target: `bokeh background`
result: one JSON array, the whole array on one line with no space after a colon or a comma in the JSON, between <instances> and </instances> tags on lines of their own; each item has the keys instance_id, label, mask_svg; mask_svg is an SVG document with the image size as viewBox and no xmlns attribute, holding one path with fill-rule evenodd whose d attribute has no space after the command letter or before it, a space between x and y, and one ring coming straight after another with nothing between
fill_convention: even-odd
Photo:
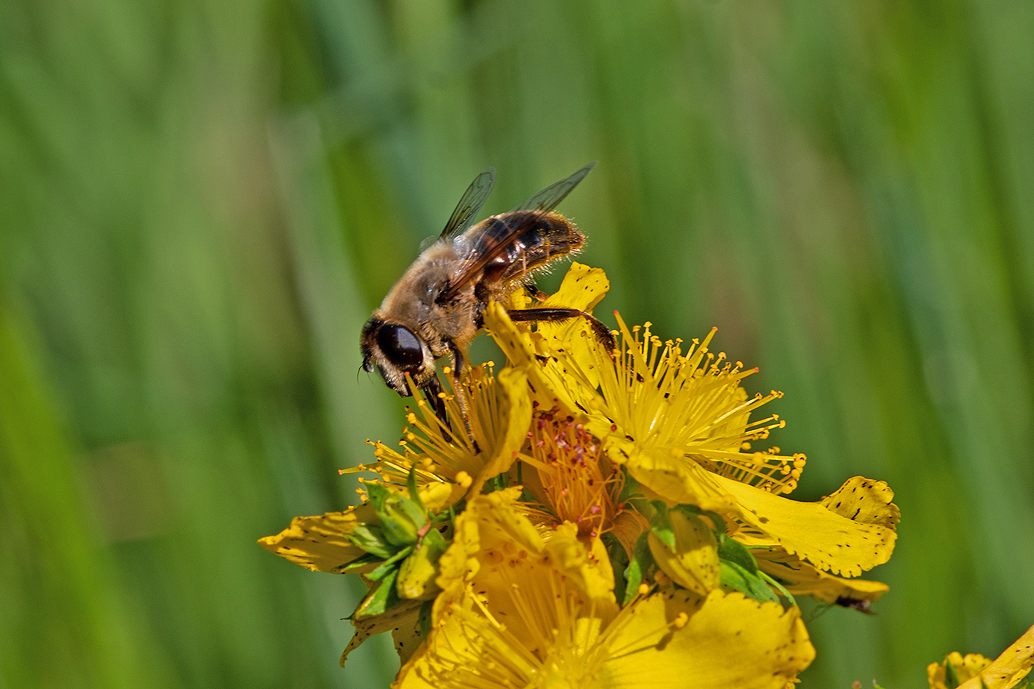
<instances>
[{"instance_id":1,"label":"bokeh background","mask_svg":"<svg viewBox=\"0 0 1034 689\"><path fill-rule=\"evenodd\" d=\"M857 473L890 482L903 515L893 561L869 574L892 585L873 617L833 608L808 624L819 654L802 687L848 687L853 680L899 689L925 686L925 666L953 649L995 655L1034 621L1034 70L1034 6L1023 0L780 2L770 0L590 1L130 0L4 0L0 10L0 687L385 687L397 668L387 641L369 643L344 672L336 665L360 591L343 578L307 572L263 551L254 539L281 530L292 516L341 509L356 496L335 470L372 457L365 438L398 438L401 402L374 377L356 374L360 325L430 235L436 234L471 178L491 163L500 171L487 211L498 213L594 159L600 164L562 206L591 237L583 261L606 268L613 286L599 313L618 308L630 323L651 319L661 337L692 337L718 325L718 347L760 370L753 391L783 390L775 410L790 422L775 442L810 458L797 498L816 499Z\"/></svg>"}]
</instances>

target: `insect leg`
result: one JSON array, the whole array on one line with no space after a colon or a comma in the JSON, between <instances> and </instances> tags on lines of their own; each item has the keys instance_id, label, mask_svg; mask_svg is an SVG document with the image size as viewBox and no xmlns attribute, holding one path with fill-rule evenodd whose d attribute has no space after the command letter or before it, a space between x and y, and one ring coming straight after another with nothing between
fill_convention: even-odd
<instances>
[{"instance_id":1,"label":"insect leg","mask_svg":"<svg viewBox=\"0 0 1034 689\"><path fill-rule=\"evenodd\" d=\"M475 454L480 453L480 448L472 433L469 417L469 406L467 398L461 382L461 373L462 369L465 364L463 356L458 347L454 344L450 343L450 353L452 364L452 374L453 378L452 383L457 402L460 408L462 418L467 435L471 441Z\"/></svg>"},{"instance_id":2,"label":"insect leg","mask_svg":"<svg viewBox=\"0 0 1034 689\"><path fill-rule=\"evenodd\" d=\"M441 383L436 374L430 378L423 389L424 395L428 402L435 410L437 417L445 429L451 429L446 412L445 402L440 395L443 391Z\"/></svg>"},{"instance_id":3,"label":"insect leg","mask_svg":"<svg viewBox=\"0 0 1034 689\"><path fill-rule=\"evenodd\" d=\"M616 343L609 329L600 321L591 315L580 310L571 308L530 308L532 309L512 310L507 312L512 321L561 321L579 317L585 318L588 322L596 339L611 355L616 348Z\"/></svg>"},{"instance_id":4,"label":"insect leg","mask_svg":"<svg viewBox=\"0 0 1034 689\"><path fill-rule=\"evenodd\" d=\"M528 296L538 301L543 301L549 296L537 288L535 284L529 282L525 284L525 290Z\"/></svg>"}]
</instances>

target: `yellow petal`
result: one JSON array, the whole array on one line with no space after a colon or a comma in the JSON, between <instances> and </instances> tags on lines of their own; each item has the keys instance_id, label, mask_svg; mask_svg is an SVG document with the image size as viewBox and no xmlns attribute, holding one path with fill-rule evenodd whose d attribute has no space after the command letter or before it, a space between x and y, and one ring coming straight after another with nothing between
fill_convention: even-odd
<instances>
[{"instance_id":1,"label":"yellow petal","mask_svg":"<svg viewBox=\"0 0 1034 689\"><path fill-rule=\"evenodd\" d=\"M783 582L790 593L797 595L806 595L823 602L834 603L841 598L872 602L877 600L890 589L887 585L877 581L841 578L821 571L814 566L781 549L756 549L752 552L761 570Z\"/></svg>"},{"instance_id":2,"label":"yellow petal","mask_svg":"<svg viewBox=\"0 0 1034 689\"><path fill-rule=\"evenodd\" d=\"M613 572L606 548L602 540L598 538L590 539L588 549L583 541L577 538L578 528L573 524L567 523L557 528L556 532L546 541L544 552L547 557L545 561L574 584L577 589L595 601L610 604L614 602L613 590L615 585Z\"/></svg>"},{"instance_id":3,"label":"yellow petal","mask_svg":"<svg viewBox=\"0 0 1034 689\"><path fill-rule=\"evenodd\" d=\"M556 358L543 342L541 335L523 330L513 323L502 306L496 302L491 302L485 313L485 324L513 367L521 369L527 374L533 398L546 410L558 405L565 413L577 416L591 411L602 399L596 391L593 380L569 357ZM536 347L533 340L541 344L541 348Z\"/></svg>"},{"instance_id":4,"label":"yellow petal","mask_svg":"<svg viewBox=\"0 0 1034 689\"><path fill-rule=\"evenodd\" d=\"M276 535L259 539L259 543L269 551L310 570L341 574L341 568L366 553L346 540L345 536L357 526L366 523L377 523L372 506L364 505L359 508L343 512L330 512L321 516L295 517L288 528Z\"/></svg>"},{"instance_id":5,"label":"yellow petal","mask_svg":"<svg viewBox=\"0 0 1034 689\"><path fill-rule=\"evenodd\" d=\"M669 514L675 541L675 550L671 549L652 532L648 535L648 541L651 552L659 567L678 584L704 597L718 586L720 578L717 544L713 531L698 518L673 510Z\"/></svg>"},{"instance_id":6,"label":"yellow petal","mask_svg":"<svg viewBox=\"0 0 1034 689\"><path fill-rule=\"evenodd\" d=\"M609 290L610 283L603 269L588 266L573 261L557 292L542 302L541 307L546 308L575 308L590 313L595 306L602 300Z\"/></svg>"},{"instance_id":7,"label":"yellow petal","mask_svg":"<svg viewBox=\"0 0 1034 689\"><path fill-rule=\"evenodd\" d=\"M622 631L612 648L622 649L622 639L627 639L627 647L604 664L595 687L610 689L673 689L691 686L695 689L781 689L813 660L815 653L797 609L784 610L776 603L760 603L737 593L725 594L715 589L697 610L687 595L654 595L639 605L634 617ZM686 627L669 632L663 627L682 612L689 615Z\"/></svg>"},{"instance_id":8,"label":"yellow petal","mask_svg":"<svg viewBox=\"0 0 1034 689\"><path fill-rule=\"evenodd\" d=\"M452 543L439 560L438 586L444 590L469 581L480 570L479 553L499 547L522 548L527 551L537 553L543 549L543 542L534 525L514 507L521 494L519 486L474 497L467 506L466 510L456 518Z\"/></svg>"},{"instance_id":9,"label":"yellow petal","mask_svg":"<svg viewBox=\"0 0 1034 689\"><path fill-rule=\"evenodd\" d=\"M694 461L686 459L680 450L658 447L639 448L635 443L618 440L612 436L604 442L604 449L610 459L620 465L625 465L630 473L644 490L644 494L654 494L671 504L692 504L706 511L713 511L726 515L741 516L739 507L718 482L718 476L704 469Z\"/></svg>"},{"instance_id":10,"label":"yellow petal","mask_svg":"<svg viewBox=\"0 0 1034 689\"><path fill-rule=\"evenodd\" d=\"M515 460L520 449L524 442L531 423L532 407L527 384L527 376L523 371L508 366L499 373L497 380L502 392L498 402L498 416L503 420L502 431L494 440L492 451L477 479L473 484L468 494L479 495L486 481L508 470Z\"/></svg>"},{"instance_id":11,"label":"yellow petal","mask_svg":"<svg viewBox=\"0 0 1034 689\"><path fill-rule=\"evenodd\" d=\"M885 482L857 476L846 481L841 488L818 502L832 511L856 522L881 525L893 529L900 520L900 512L897 506L891 502L894 493Z\"/></svg>"},{"instance_id":12,"label":"yellow petal","mask_svg":"<svg viewBox=\"0 0 1034 689\"><path fill-rule=\"evenodd\" d=\"M399 657L401 664L405 664L420 647L425 640L419 620L419 609L418 614L398 621L391 631L395 649Z\"/></svg>"},{"instance_id":13,"label":"yellow petal","mask_svg":"<svg viewBox=\"0 0 1034 689\"><path fill-rule=\"evenodd\" d=\"M1010 689L1016 686L1027 677L1034 665L1034 625L1015 642L1011 645L998 657L981 670L978 676L968 680L959 685L958 689Z\"/></svg>"},{"instance_id":14,"label":"yellow petal","mask_svg":"<svg viewBox=\"0 0 1034 689\"><path fill-rule=\"evenodd\" d=\"M723 489L737 501L744 514L743 520L750 528L735 535L736 539L747 545L775 545L810 562L822 570L835 572L848 577L854 577L888 560L894 548L896 536L889 514L898 509L888 502L893 494L882 482L877 482L879 490L861 490L860 486L867 484L868 480L856 477L848 481L844 486L854 486L857 490L850 489L831 505L823 501L811 503L793 501L733 480L715 475L715 479ZM876 518L873 523L855 521L831 509L838 501L843 506L847 501L846 496L851 496L853 511L860 518ZM869 505L868 500L876 501L876 505Z\"/></svg>"},{"instance_id":15,"label":"yellow petal","mask_svg":"<svg viewBox=\"0 0 1034 689\"><path fill-rule=\"evenodd\" d=\"M550 354L559 359L566 367L575 367L593 389L597 387L598 377L594 371L597 358L592 351L600 346L586 320L581 317L557 322L538 322L536 330L550 350ZM603 270L573 262L558 291L540 304L538 308L575 308L590 314L606 294L610 284Z\"/></svg>"}]
</instances>

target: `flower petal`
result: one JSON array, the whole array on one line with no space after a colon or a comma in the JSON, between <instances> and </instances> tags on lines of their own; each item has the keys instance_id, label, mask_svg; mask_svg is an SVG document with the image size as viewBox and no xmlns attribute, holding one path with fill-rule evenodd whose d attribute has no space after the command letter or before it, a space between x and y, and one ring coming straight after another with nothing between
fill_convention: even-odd
<instances>
[{"instance_id":1,"label":"flower petal","mask_svg":"<svg viewBox=\"0 0 1034 689\"><path fill-rule=\"evenodd\" d=\"M680 511L673 510L669 513L675 544L674 551L651 532L648 537L650 550L658 566L679 585L704 597L719 584L719 560L717 552L717 543L712 530L702 523L698 517L687 515Z\"/></svg>"},{"instance_id":2,"label":"flower petal","mask_svg":"<svg viewBox=\"0 0 1034 689\"><path fill-rule=\"evenodd\" d=\"M839 599L874 602L890 589L887 585L878 581L842 578L826 573L779 548L770 550L760 549L751 550L760 569L783 582L790 593L797 595L805 595L826 603L835 603Z\"/></svg>"},{"instance_id":3,"label":"flower petal","mask_svg":"<svg viewBox=\"0 0 1034 689\"><path fill-rule=\"evenodd\" d=\"M514 508L522 492L518 486L474 497L456 520L452 543L439 562L438 586L444 590L448 590L456 585L468 582L480 569L479 554L497 548L521 549L537 554L543 550L543 541L534 525Z\"/></svg>"},{"instance_id":4,"label":"flower petal","mask_svg":"<svg viewBox=\"0 0 1034 689\"><path fill-rule=\"evenodd\" d=\"M820 569L852 577L887 561L893 551L896 537L893 525L896 521L897 508L889 501L894 494L883 483L857 477L851 479L835 494L840 496L829 503L830 498L811 503L793 501L736 481L715 475L714 480L739 503L744 515L742 521L748 527L733 536L748 546L778 546L810 562ZM863 519L874 518L874 522L856 521L841 514L838 509Z\"/></svg>"},{"instance_id":5,"label":"flower petal","mask_svg":"<svg viewBox=\"0 0 1034 689\"><path fill-rule=\"evenodd\" d=\"M949 681L953 689L960 683L978 676L981 671L990 664L991 660L979 654L968 654L963 657L959 652L952 652L940 663L933 663L928 666L928 679L931 689L948 689L949 683L948 674L950 665L951 671L955 676Z\"/></svg>"},{"instance_id":6,"label":"flower petal","mask_svg":"<svg viewBox=\"0 0 1034 689\"><path fill-rule=\"evenodd\" d=\"M671 504L689 504L697 506L706 511L713 511L729 516L742 516L740 508L727 494L718 482L719 476L707 471L694 461L685 459L683 452L677 449L654 447L641 448L632 442L621 441L612 436L604 443L604 449L611 460L620 465L625 465L632 476L639 484L645 494L653 493Z\"/></svg>"},{"instance_id":7,"label":"flower petal","mask_svg":"<svg viewBox=\"0 0 1034 689\"><path fill-rule=\"evenodd\" d=\"M341 568L366 553L348 541L345 536L359 525L376 521L372 506L364 505L358 508L342 512L330 512L321 516L295 517L288 528L276 535L259 539L259 543L271 552L310 570L341 574Z\"/></svg>"},{"instance_id":8,"label":"flower petal","mask_svg":"<svg viewBox=\"0 0 1034 689\"><path fill-rule=\"evenodd\" d=\"M596 686L608 689L672 689L691 686L695 689L782 689L813 660L815 653L797 608L786 610L776 603L759 603L738 593L725 594L717 590L711 592L698 609L693 603L694 594L655 595L639 604L634 617L621 632L630 648L614 655L602 668ZM682 612L689 615L686 627L669 632L664 626ZM612 646L621 647L621 639L617 639Z\"/></svg>"},{"instance_id":9,"label":"flower petal","mask_svg":"<svg viewBox=\"0 0 1034 689\"><path fill-rule=\"evenodd\" d=\"M497 377L497 382L502 392L498 401L498 415L502 422L502 426L491 449L492 454L486 461L484 467L468 492L471 495L479 495L485 481L509 470L526 438L532 415L532 407L528 389L526 373L518 369L507 367L501 371Z\"/></svg>"},{"instance_id":10,"label":"flower petal","mask_svg":"<svg viewBox=\"0 0 1034 689\"><path fill-rule=\"evenodd\" d=\"M585 413L599 405L600 395L596 392L593 380L579 367L574 359L568 356L558 359L545 343L540 334L522 329L513 323L502 306L496 302L491 302L485 313L485 324L512 366L526 372L533 396L545 410L558 405L565 413L577 416Z\"/></svg>"},{"instance_id":11,"label":"flower petal","mask_svg":"<svg viewBox=\"0 0 1034 689\"><path fill-rule=\"evenodd\" d=\"M610 283L603 269L588 266L574 261L570 266L557 292L541 303L542 308L574 308L591 313L592 309L604 298L609 290Z\"/></svg>"}]
</instances>

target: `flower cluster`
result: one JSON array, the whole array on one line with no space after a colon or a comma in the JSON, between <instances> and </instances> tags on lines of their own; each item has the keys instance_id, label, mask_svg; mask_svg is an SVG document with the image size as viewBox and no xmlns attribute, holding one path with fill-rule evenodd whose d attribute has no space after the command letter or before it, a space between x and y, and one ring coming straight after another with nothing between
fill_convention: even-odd
<instances>
[{"instance_id":1,"label":"flower cluster","mask_svg":"<svg viewBox=\"0 0 1034 689\"><path fill-rule=\"evenodd\" d=\"M512 322L501 304L489 304L484 324L508 360L498 373L490 363L462 372L462 395L442 393L445 420L418 396L397 449L374 442L374 462L356 469L376 475L364 481L363 504L343 512L294 519L287 530L259 541L269 550L311 570L360 574L371 589L351 617L356 633L341 659L372 634L391 630L402 664L395 687L787 687L815 656L794 596L863 609L887 591L885 584L856 577L891 557L899 514L886 483L856 476L818 502L796 502L784 496L794 490L806 461L802 454L787 455L764 441L785 422L765 408L781 394L749 395L742 384L754 371L711 350L714 330L700 341L661 341L648 324L629 328L617 314L616 350L602 346L583 319L533 325ZM556 294L535 305L592 310L609 288L604 272L575 263ZM509 307L524 307L522 292Z\"/></svg>"}]
</instances>

